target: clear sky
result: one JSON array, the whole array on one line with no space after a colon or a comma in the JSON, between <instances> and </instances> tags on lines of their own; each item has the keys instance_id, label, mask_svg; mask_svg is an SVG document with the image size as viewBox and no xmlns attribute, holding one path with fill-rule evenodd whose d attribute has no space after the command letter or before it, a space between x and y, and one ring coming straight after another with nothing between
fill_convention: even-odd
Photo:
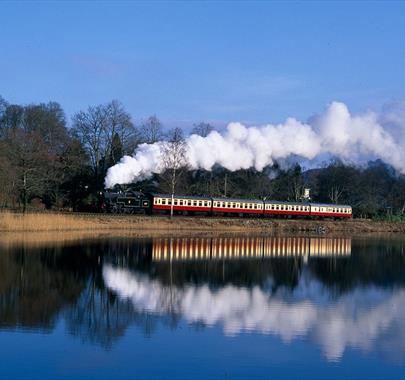
<instances>
[{"instance_id":1,"label":"clear sky","mask_svg":"<svg viewBox=\"0 0 405 380\"><path fill-rule=\"evenodd\" d=\"M103 103L115 98L123 102L136 120L155 114L167 123L191 123L203 120L220 123L239 121L249 123L280 122L290 115L305 120L315 112L320 112L332 100L344 101L355 112L370 109L379 110L384 103L405 99L405 2L216 2L78 2L4 2L0 2L0 94L10 102L23 103L55 101L61 103L69 118L73 113L90 105Z\"/></svg>"}]
</instances>

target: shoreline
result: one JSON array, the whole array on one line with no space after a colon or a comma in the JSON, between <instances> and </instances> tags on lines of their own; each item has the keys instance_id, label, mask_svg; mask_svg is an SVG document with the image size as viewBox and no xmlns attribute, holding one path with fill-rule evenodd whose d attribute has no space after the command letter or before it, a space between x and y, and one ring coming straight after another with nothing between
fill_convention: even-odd
<instances>
[{"instance_id":1,"label":"shoreline","mask_svg":"<svg viewBox=\"0 0 405 380\"><path fill-rule=\"evenodd\" d=\"M324 234L343 233L347 234L388 233L405 234L405 222L376 221L361 219L339 220L324 220L253 218L221 217L194 217L176 216L171 219L167 216L124 215L59 213L35 213L19 214L4 212L0 214L0 232L70 232L77 231L98 233L103 232L111 233L120 231L142 236L148 236L157 232L191 232L232 233L236 232L259 233L317 233Z\"/></svg>"}]
</instances>

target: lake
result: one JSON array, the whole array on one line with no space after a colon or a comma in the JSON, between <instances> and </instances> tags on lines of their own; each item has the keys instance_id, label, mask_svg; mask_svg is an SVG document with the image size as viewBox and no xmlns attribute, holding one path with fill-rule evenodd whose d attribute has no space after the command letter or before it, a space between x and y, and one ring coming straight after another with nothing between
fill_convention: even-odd
<instances>
[{"instance_id":1,"label":"lake","mask_svg":"<svg viewBox=\"0 0 405 380\"><path fill-rule=\"evenodd\" d=\"M366 379L405 378L405 237L251 236L212 236L203 234L198 236L136 238L130 237L111 237L72 239L39 239L35 235L0 239L0 378L26 379L239 379L362 378Z\"/></svg>"}]
</instances>

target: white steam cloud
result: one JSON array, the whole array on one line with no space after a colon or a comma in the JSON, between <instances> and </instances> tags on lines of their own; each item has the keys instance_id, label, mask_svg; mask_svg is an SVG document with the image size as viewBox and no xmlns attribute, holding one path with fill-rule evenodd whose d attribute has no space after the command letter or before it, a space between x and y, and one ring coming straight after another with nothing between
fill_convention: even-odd
<instances>
[{"instance_id":1,"label":"white steam cloud","mask_svg":"<svg viewBox=\"0 0 405 380\"><path fill-rule=\"evenodd\" d=\"M213 131L206 137L191 135L186 140L186 160L190 168L211 170L217 164L231 171L242 169L254 168L260 171L265 167L274 163L274 161L287 159L292 156L297 156L303 159L314 160L325 155L339 158L343 161L362 165L371 159L380 159L405 174L405 112L399 111L404 106L401 102L385 109L386 114L379 115L373 112L369 112L359 115L352 115L345 104L338 102L332 102L321 115L312 118L308 124L289 117L284 124L274 125L270 124L258 127L247 127L239 123L230 123L223 134ZM159 173L163 170L162 159L162 149L164 142L152 144L141 144L132 157L124 156L119 163L109 169L105 181L106 187L111 187L117 184L125 184L148 178L154 173Z\"/></svg>"}]
</instances>

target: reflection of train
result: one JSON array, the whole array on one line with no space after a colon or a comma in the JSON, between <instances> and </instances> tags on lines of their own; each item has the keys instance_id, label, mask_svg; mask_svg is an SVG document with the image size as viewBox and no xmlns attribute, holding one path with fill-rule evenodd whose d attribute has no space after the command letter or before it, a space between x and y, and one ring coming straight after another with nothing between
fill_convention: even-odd
<instances>
[{"instance_id":1,"label":"reflection of train","mask_svg":"<svg viewBox=\"0 0 405 380\"><path fill-rule=\"evenodd\" d=\"M137 212L158 213L169 213L172 209L174 214L193 215L193 214L216 215L240 215L284 217L337 218L342 219L352 217L352 210L351 206L343 205L310 203L306 202L287 202L267 200L219 198L188 196L157 194L150 193L146 194L138 191L107 191L105 194L105 208L107 212L120 213L133 213Z\"/></svg>"},{"instance_id":2,"label":"reflection of train","mask_svg":"<svg viewBox=\"0 0 405 380\"><path fill-rule=\"evenodd\" d=\"M193 260L205 260L257 258L282 257L296 257L300 256L313 257L347 256L351 254L351 238L326 238L304 237L219 237L217 238L157 238L153 239L152 258L155 261L161 261L172 260L176 261Z\"/></svg>"}]
</instances>

